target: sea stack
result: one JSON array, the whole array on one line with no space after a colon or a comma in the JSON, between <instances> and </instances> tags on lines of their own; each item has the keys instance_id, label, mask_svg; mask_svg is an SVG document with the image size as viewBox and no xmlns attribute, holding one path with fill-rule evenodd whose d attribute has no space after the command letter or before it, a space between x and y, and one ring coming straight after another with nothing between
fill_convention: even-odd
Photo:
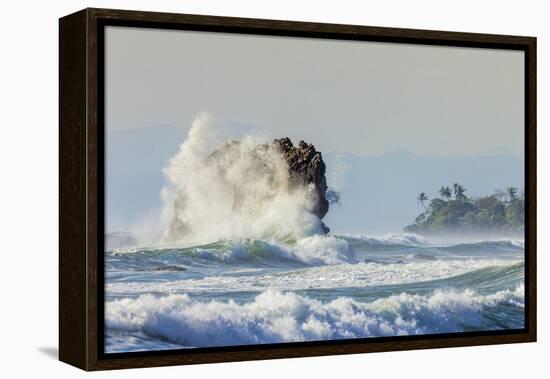
<instances>
[{"instance_id":1,"label":"sea stack","mask_svg":"<svg viewBox=\"0 0 550 379\"><path fill-rule=\"evenodd\" d=\"M300 185L306 185L313 184L315 187L315 197L314 213L321 219L328 213L329 207L329 202L326 197L327 186L326 179L326 166L323 160L321 152L316 151L314 146L301 140L295 147L289 137L283 137L285 138L275 139L272 143L282 154L288 165L291 182ZM329 228L323 224L324 232L329 233Z\"/></svg>"}]
</instances>

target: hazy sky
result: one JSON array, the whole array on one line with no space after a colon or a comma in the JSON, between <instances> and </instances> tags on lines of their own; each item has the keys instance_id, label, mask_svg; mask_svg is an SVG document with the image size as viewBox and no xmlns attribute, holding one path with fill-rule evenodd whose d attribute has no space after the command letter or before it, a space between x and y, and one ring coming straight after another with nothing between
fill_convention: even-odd
<instances>
[{"instance_id":1,"label":"hazy sky","mask_svg":"<svg viewBox=\"0 0 550 379\"><path fill-rule=\"evenodd\" d=\"M510 160L510 155L521 157L523 153L523 53L516 51L378 43L112 27L106 30L107 230L130 230L161 209L160 191L165 181L161 170L183 141L194 117L203 111L210 113L223 135L238 139L254 129L271 138L288 136L296 143L301 139L311 142L325 155L329 185L343 194L343 206L332 208L325 220L334 231L358 232L399 231L422 210L416 200L416 194L422 190L433 196L441 185L458 182L465 185L470 196L490 193L496 188L523 185L522 160ZM346 175L338 180L339 166L333 162L342 152L345 156ZM357 159L357 155L383 157Z\"/></svg>"},{"instance_id":2,"label":"hazy sky","mask_svg":"<svg viewBox=\"0 0 550 379\"><path fill-rule=\"evenodd\" d=\"M202 111L207 111L236 139L248 129L257 129L271 137L290 136L293 140L306 139L323 152L348 152L360 155L374 155L402 149L419 154L468 155L506 150L518 155L523 154L523 52L483 49L278 37L114 27L108 27L106 33L106 131L157 126L177 126L188 128L193 118Z\"/></svg>"}]
</instances>

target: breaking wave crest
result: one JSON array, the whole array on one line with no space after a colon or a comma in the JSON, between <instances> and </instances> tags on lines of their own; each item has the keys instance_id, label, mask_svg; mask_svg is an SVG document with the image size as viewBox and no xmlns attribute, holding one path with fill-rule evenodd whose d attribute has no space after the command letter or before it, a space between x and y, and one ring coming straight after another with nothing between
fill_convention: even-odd
<instances>
[{"instance_id":1,"label":"breaking wave crest","mask_svg":"<svg viewBox=\"0 0 550 379\"><path fill-rule=\"evenodd\" d=\"M348 263L356 263L353 252L346 241L334 237L316 235L301 239L292 245L281 244L275 241L270 241L243 239L222 242L218 244L212 244L190 249L195 258L232 264L247 263L266 264L279 262L284 263L299 263L307 265L318 265Z\"/></svg>"},{"instance_id":2,"label":"breaking wave crest","mask_svg":"<svg viewBox=\"0 0 550 379\"><path fill-rule=\"evenodd\" d=\"M413 234L403 234L383 237L314 235L286 243L273 238L269 239L243 239L225 240L192 247L154 248L138 249L134 248L122 249L115 249L109 254L122 256L128 253L137 254L146 258L179 257L178 263L185 265L206 265L215 264L268 266L279 265L302 265L313 266L368 262L386 263L413 260L436 260L442 257L476 256L491 259L505 255L519 259L523 253L523 242L510 240L473 242L446 246L432 245L420 237ZM361 259L361 254L375 253L377 258Z\"/></svg>"},{"instance_id":3,"label":"breaking wave crest","mask_svg":"<svg viewBox=\"0 0 550 379\"><path fill-rule=\"evenodd\" d=\"M268 289L246 304L233 301L198 301L186 295L173 295L162 297L143 295L138 298L111 301L106 304L106 322L108 328L115 331L136 332L188 347L223 346L359 338L383 336L445 333L469 330L493 330L507 328L519 328L523 326L524 288L522 283L514 290L505 290L484 296L469 289L461 291L451 290L437 290L428 296L403 293L365 303L346 297L341 297L326 303L301 295ZM503 308L516 308L517 319L509 318L506 323L500 322L494 317Z\"/></svg>"},{"instance_id":4,"label":"breaking wave crest","mask_svg":"<svg viewBox=\"0 0 550 379\"><path fill-rule=\"evenodd\" d=\"M180 256L181 263L190 265L203 264L251 264L258 265L287 264L298 264L314 266L357 262L353 250L346 240L332 236L315 235L303 238L291 244L287 244L272 240L237 239L228 241L221 241L209 244L186 248L140 249L121 249L115 250L110 254L114 255L137 254L154 257L163 256Z\"/></svg>"}]
</instances>

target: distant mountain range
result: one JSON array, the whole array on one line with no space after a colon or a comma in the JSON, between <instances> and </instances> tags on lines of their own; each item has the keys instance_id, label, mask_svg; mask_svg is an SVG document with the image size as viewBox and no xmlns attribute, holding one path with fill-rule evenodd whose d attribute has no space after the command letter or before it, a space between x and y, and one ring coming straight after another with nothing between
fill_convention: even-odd
<instances>
[{"instance_id":1,"label":"distant mountain range","mask_svg":"<svg viewBox=\"0 0 550 379\"><path fill-rule=\"evenodd\" d=\"M457 182L466 188L466 195L474 197L493 193L495 189L512 186L523 188L524 166L523 160L511 155L494 155L454 157L423 156L404 151L396 151L375 157L361 157L348 154L325 154L329 183L340 181L342 205L333 207L326 218L326 224L335 231L358 233L381 233L400 230L411 222L423 210L416 200L418 193L424 192L431 198L438 195L439 187ZM338 172L338 167L347 167L343 175Z\"/></svg>"}]
</instances>

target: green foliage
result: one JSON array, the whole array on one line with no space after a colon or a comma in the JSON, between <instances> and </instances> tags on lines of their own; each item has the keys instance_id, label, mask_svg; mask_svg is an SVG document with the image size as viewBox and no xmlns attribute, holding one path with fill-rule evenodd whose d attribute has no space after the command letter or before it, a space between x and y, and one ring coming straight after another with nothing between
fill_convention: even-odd
<instances>
[{"instance_id":1,"label":"green foliage","mask_svg":"<svg viewBox=\"0 0 550 379\"><path fill-rule=\"evenodd\" d=\"M444 186L438 191L441 197L432 199L427 207L424 203L428 201L426 193L422 192L416 198L426 211L417 216L414 223L406 227L404 231L428 234L437 233L470 232L489 232L518 233L524 231L525 219L525 203L522 190L521 195L516 187L510 187L503 191L498 189L495 194L471 199L465 195L466 189L458 183L454 183L452 193L450 187Z\"/></svg>"},{"instance_id":2,"label":"green foliage","mask_svg":"<svg viewBox=\"0 0 550 379\"><path fill-rule=\"evenodd\" d=\"M428 199L427 195L423 192L422 192L417 196L417 200L425 209L425 202L429 200Z\"/></svg>"},{"instance_id":3,"label":"green foliage","mask_svg":"<svg viewBox=\"0 0 550 379\"><path fill-rule=\"evenodd\" d=\"M448 186L444 187L442 186L439 191L441 198L448 200L452 197L452 193L449 187Z\"/></svg>"}]
</instances>

